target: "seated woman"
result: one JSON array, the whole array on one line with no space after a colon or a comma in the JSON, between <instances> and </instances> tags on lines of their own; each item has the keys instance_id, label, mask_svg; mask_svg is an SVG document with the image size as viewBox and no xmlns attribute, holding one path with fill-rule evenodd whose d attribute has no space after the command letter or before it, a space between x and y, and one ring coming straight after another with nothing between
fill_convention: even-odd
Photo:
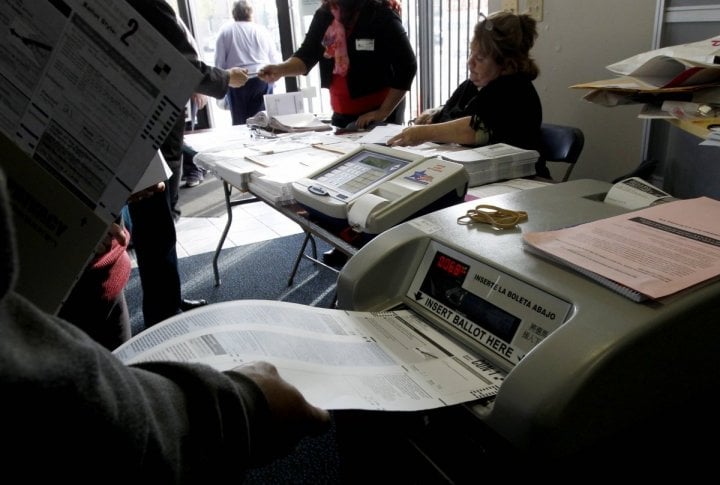
<instances>
[{"instance_id":1,"label":"seated woman","mask_svg":"<svg viewBox=\"0 0 720 485\"><path fill-rule=\"evenodd\" d=\"M442 108L425 112L417 118L415 126L408 127L388 141L389 146L412 146L427 142L454 143L475 146L499 143L504 143L521 148L540 152L542 113L541 103L532 81L539 75L539 68L529 54L537 37L536 22L530 15L498 12L477 23L475 27L468 61L469 79L461 84ZM551 178L542 155L536 164L536 175Z\"/></svg>"}]
</instances>

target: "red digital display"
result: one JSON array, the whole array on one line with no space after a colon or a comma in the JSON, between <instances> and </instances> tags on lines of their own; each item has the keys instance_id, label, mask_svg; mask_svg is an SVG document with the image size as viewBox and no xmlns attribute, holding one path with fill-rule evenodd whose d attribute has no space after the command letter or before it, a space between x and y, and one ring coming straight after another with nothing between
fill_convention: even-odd
<instances>
[{"instance_id":1,"label":"red digital display","mask_svg":"<svg viewBox=\"0 0 720 485\"><path fill-rule=\"evenodd\" d=\"M440 269L454 277L462 277L466 275L468 271L469 267L466 265L457 261L454 259L444 255L438 253L436 261L436 267Z\"/></svg>"}]
</instances>

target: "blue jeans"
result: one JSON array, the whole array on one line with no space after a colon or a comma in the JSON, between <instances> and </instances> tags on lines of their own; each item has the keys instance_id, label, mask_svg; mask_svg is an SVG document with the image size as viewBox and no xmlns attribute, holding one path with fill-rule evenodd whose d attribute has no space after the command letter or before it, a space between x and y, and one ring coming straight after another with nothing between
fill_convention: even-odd
<instances>
[{"instance_id":1,"label":"blue jeans","mask_svg":"<svg viewBox=\"0 0 720 485\"><path fill-rule=\"evenodd\" d=\"M233 125L246 124L246 119L265 109L264 98L264 94L273 94L273 85L266 83L258 78L250 78L243 87L237 88L229 88L228 97Z\"/></svg>"}]
</instances>

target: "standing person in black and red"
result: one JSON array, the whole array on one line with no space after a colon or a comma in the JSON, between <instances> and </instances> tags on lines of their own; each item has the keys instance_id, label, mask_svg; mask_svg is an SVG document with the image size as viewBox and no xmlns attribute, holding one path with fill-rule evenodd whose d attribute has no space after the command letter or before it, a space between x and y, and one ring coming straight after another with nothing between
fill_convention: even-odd
<instances>
[{"instance_id":1,"label":"standing person in black and red","mask_svg":"<svg viewBox=\"0 0 720 485\"><path fill-rule=\"evenodd\" d=\"M400 18L400 4L395 0L322 0L321 6L317 9L302 45L289 59L282 63L263 67L258 76L268 82L274 82L283 76L306 75L316 64L320 64L321 86L329 90L333 113L332 122L334 126L344 128L353 121L359 129L376 122L403 123L403 111L401 103L409 90L417 72L417 61Z\"/></svg>"},{"instance_id":2,"label":"standing person in black and red","mask_svg":"<svg viewBox=\"0 0 720 485\"><path fill-rule=\"evenodd\" d=\"M321 6L316 10L305 38L299 49L283 63L264 66L259 73L259 77L267 82L274 82L284 76L307 75L316 64L320 64L321 87L329 89L332 111L332 125L343 129L351 125L359 129L365 128L374 123L388 122L402 125L404 118L405 95L410 89L417 71L417 61L400 16L400 3L396 0L322 0ZM323 255L323 262L335 266L341 266L347 258L337 250L330 250Z\"/></svg>"}]
</instances>

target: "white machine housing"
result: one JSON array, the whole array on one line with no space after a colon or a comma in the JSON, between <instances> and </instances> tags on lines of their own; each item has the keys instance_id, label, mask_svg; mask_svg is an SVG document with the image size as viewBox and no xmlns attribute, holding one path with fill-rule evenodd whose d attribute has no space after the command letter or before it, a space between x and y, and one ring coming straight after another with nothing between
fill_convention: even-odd
<instances>
[{"instance_id":1,"label":"white machine housing","mask_svg":"<svg viewBox=\"0 0 720 485\"><path fill-rule=\"evenodd\" d=\"M377 234L407 219L435 203L447 199L441 207L462 201L468 186L468 174L461 164L378 145L366 144L344 155L331 165L292 183L293 198L305 207L330 219L347 223L358 232Z\"/></svg>"},{"instance_id":2,"label":"white machine housing","mask_svg":"<svg viewBox=\"0 0 720 485\"><path fill-rule=\"evenodd\" d=\"M602 201L611 184L592 180L580 180L484 198L481 202L528 213L529 220L513 230L496 230L485 224L459 225L456 220L479 202L470 201L405 222L377 236L348 261L339 276L337 291L339 309L379 311L402 307L413 309L432 324L508 373L493 400L469 403L463 407L515 449L552 457L569 456L593 447L614 436L622 436L647 419L654 428L663 417L698 410L720 383L720 352L716 346L720 338L720 283L713 282L663 300L637 303L568 268L550 262L523 249L522 232L558 229L626 212ZM427 284L433 265L441 267L462 282L453 288L429 289ZM478 327L487 332L497 327L492 343L479 337ZM450 311L463 316L461 323L446 318ZM492 313L500 306L500 317Z\"/></svg>"}]
</instances>

